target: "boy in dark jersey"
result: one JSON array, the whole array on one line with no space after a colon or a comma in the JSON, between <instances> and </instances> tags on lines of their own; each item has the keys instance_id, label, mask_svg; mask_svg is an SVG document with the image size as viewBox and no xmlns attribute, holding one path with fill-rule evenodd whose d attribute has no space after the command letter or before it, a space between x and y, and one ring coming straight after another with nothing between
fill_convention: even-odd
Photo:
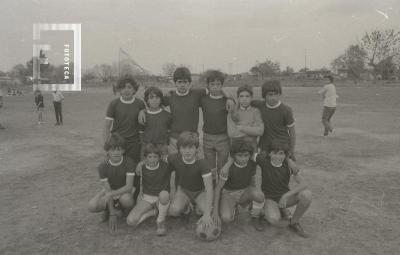
<instances>
[{"instance_id":1,"label":"boy in dark jersey","mask_svg":"<svg viewBox=\"0 0 400 255\"><path fill-rule=\"evenodd\" d=\"M286 160L288 156L289 148L288 144L280 140L273 140L270 144L268 155L264 154L255 155L255 160L262 170L262 182L261 187L266 199L265 206L265 219L272 224L277 224L281 217L281 211L292 206L297 206L293 214L289 220L289 228L299 235L306 238L308 235L299 224L299 220L304 214L310 206L312 199L312 195L311 191L307 189L307 186L303 178L300 174L297 168L289 168ZM290 189L289 183L292 176L297 184L294 188Z\"/></svg>"},{"instance_id":2,"label":"boy in dark jersey","mask_svg":"<svg viewBox=\"0 0 400 255\"><path fill-rule=\"evenodd\" d=\"M123 137L126 142L125 155L133 159L136 163L140 161L140 144L138 116L140 110L145 108L143 101L134 97L139 87L133 77L125 76L118 81L117 88L120 94L120 98L117 98L111 101L107 109L103 134L104 141L107 140L111 133L117 133ZM134 195L135 202L140 191L140 178L135 178L134 185L136 189Z\"/></svg>"},{"instance_id":3,"label":"boy in dark jersey","mask_svg":"<svg viewBox=\"0 0 400 255\"><path fill-rule=\"evenodd\" d=\"M162 236L166 234L165 220L168 210L170 202L169 193L170 185L171 167L167 163L160 159L162 154L158 147L152 144L147 144L144 148L144 161L140 162L137 167L137 172L140 172L142 180L143 197L137 201L136 205L127 217L127 223L131 226L137 226L146 219L157 214L157 210L158 208L157 227L157 235Z\"/></svg>"},{"instance_id":4,"label":"boy in dark jersey","mask_svg":"<svg viewBox=\"0 0 400 255\"><path fill-rule=\"evenodd\" d=\"M215 189L214 204L213 217L218 220L220 215L223 222L228 223L234 220L237 205L246 206L253 202L252 222L257 230L264 230L260 220L260 215L265 201L263 193L255 187L256 163L249 160L254 151L251 143L243 140L236 140L231 144L230 154L231 156L228 161L221 170L219 181Z\"/></svg>"},{"instance_id":5,"label":"boy in dark jersey","mask_svg":"<svg viewBox=\"0 0 400 255\"><path fill-rule=\"evenodd\" d=\"M226 105L227 99L222 92L222 88L224 81L224 75L222 72L215 70L210 70L206 79L209 94L201 98L201 106L203 114L203 118L204 122L203 127L203 147L204 157L210 167L213 174L214 181L218 178L220 170L226 162L229 154L229 138L227 134L227 114Z\"/></svg>"},{"instance_id":6,"label":"boy in dark jersey","mask_svg":"<svg viewBox=\"0 0 400 255\"><path fill-rule=\"evenodd\" d=\"M164 159L168 154L169 135L171 122L171 114L161 107L164 105L164 98L162 92L159 88L155 87L149 87L144 94L144 99L146 103L147 107L146 112L146 123L141 126L142 130L142 159L143 157L143 148L148 144L153 144L158 147L161 152Z\"/></svg>"},{"instance_id":7,"label":"boy in dark jersey","mask_svg":"<svg viewBox=\"0 0 400 255\"><path fill-rule=\"evenodd\" d=\"M282 90L280 81L276 80L265 81L262 87L262 96L265 101L257 100L252 101L252 105L256 107L260 110L261 115L264 125L264 132L259 141L259 146L262 151L267 151L272 140L282 140L290 145L289 156L291 159L295 160L295 154L294 154L296 138L295 127L295 122L291 108L280 101Z\"/></svg>"},{"instance_id":8,"label":"boy in dark jersey","mask_svg":"<svg viewBox=\"0 0 400 255\"><path fill-rule=\"evenodd\" d=\"M135 168L136 166L133 160L126 156L123 156L124 150L124 139L117 134L112 134L105 143L104 148L107 152L107 159L98 166L98 170L103 189L89 201L89 211L94 213L99 212L103 212L103 220L109 220L109 227L111 232L115 231L118 213L117 209L120 208L129 210L133 207L134 203L132 195L133 182L135 174Z\"/></svg>"},{"instance_id":9,"label":"boy in dark jersey","mask_svg":"<svg viewBox=\"0 0 400 255\"><path fill-rule=\"evenodd\" d=\"M169 212L170 216L180 216L183 214L188 215L190 212L190 203L196 202L198 211L202 216L199 221L202 221L207 227L212 225L213 221L211 217L213 198L213 193L212 174L204 159L198 159L196 154L199 144L199 139L197 133L188 131L185 131L180 134L178 141L179 153L168 156L168 162L172 167L176 174L178 187L170 205Z\"/></svg>"}]
</instances>

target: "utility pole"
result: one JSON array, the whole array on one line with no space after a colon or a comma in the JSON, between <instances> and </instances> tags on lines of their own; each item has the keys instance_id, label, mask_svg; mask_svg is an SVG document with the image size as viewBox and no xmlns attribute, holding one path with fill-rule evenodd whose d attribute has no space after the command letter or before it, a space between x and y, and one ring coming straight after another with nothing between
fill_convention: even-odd
<instances>
[{"instance_id":1,"label":"utility pole","mask_svg":"<svg viewBox=\"0 0 400 255\"><path fill-rule=\"evenodd\" d=\"M306 73L307 67L307 49L305 49L305 69L304 69Z\"/></svg>"}]
</instances>

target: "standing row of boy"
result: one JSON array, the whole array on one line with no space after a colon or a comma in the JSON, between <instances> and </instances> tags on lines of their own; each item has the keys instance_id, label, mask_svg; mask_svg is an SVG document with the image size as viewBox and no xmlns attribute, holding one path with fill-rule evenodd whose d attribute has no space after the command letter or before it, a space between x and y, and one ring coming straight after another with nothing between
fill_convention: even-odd
<instances>
[{"instance_id":1,"label":"standing row of boy","mask_svg":"<svg viewBox=\"0 0 400 255\"><path fill-rule=\"evenodd\" d=\"M295 124L291 108L279 101L282 91L279 81L267 81L262 87L262 96L265 101L253 100L252 86L242 86L237 91L237 103L223 88L224 76L220 71L212 71L207 78L207 89L191 89L191 73L186 67L176 69L173 77L176 89L166 97L157 87L148 88L145 93L145 103L134 96L139 87L133 78L127 77L120 80L117 87L121 95L108 105L103 135L108 158L97 168L104 188L88 203L91 212L103 212L104 219L108 219L110 229L115 231L117 218L123 209L127 215L127 223L135 227L149 217L157 215L157 235L166 235L166 216L182 216L186 219L193 209L201 216L198 223L206 226L221 225L221 220L226 223L230 222L234 219L238 204L244 206L251 205L252 224L259 230L265 229L264 219L274 225L283 217L289 219L289 228L304 238L308 236L300 225L299 220L311 204L311 195L295 163ZM197 130L199 122L199 107L203 113L203 159L199 152L200 141ZM261 190L255 186L255 175L257 166L261 167ZM298 184L293 189L289 189L289 182L292 175ZM292 216L286 209L295 205L296 208ZM170 186L171 173L175 175ZM169 105L170 111L164 110Z\"/></svg>"}]
</instances>

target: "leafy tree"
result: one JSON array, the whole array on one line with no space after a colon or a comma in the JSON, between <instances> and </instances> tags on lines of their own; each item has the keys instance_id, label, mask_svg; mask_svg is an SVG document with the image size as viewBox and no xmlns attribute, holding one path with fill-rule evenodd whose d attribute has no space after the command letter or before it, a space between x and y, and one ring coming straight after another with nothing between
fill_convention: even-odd
<instances>
[{"instance_id":1,"label":"leafy tree","mask_svg":"<svg viewBox=\"0 0 400 255\"><path fill-rule=\"evenodd\" d=\"M268 59L265 60L267 61L260 63L259 63L251 68L250 71L250 72L258 74L261 74L263 80L265 76L272 76L280 73L280 66L279 62L274 62Z\"/></svg>"},{"instance_id":2,"label":"leafy tree","mask_svg":"<svg viewBox=\"0 0 400 255\"><path fill-rule=\"evenodd\" d=\"M383 79L388 79L387 75L391 69L395 69L394 65L399 64L400 52L400 31L395 31L394 29L382 30L384 31L376 30L369 33L365 33L361 40L361 47L366 51L367 55L367 64L373 67L375 76L381 74Z\"/></svg>"},{"instance_id":3,"label":"leafy tree","mask_svg":"<svg viewBox=\"0 0 400 255\"><path fill-rule=\"evenodd\" d=\"M356 83L360 78L361 74L365 69L365 65L367 53L360 45L351 45L346 49L345 53L339 56L332 61L331 65L334 70L345 69L347 70L347 76L351 79Z\"/></svg>"}]
</instances>

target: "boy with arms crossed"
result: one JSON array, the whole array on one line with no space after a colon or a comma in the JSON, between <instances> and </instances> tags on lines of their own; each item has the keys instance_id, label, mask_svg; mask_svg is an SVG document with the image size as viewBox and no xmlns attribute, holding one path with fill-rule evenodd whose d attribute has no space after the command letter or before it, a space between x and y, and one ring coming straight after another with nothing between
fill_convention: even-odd
<instances>
[{"instance_id":1,"label":"boy with arms crossed","mask_svg":"<svg viewBox=\"0 0 400 255\"><path fill-rule=\"evenodd\" d=\"M188 215L190 212L190 203L196 202L198 211L203 215L198 222L202 221L207 227L213 225L213 218L212 220L211 215L213 200L213 192L212 175L210 170L206 163L203 159L198 160L196 155L199 145L199 139L197 133L188 131L185 131L180 134L178 141L179 153L168 156L168 161L169 163L175 171L177 179L177 190L169 208L169 215L174 216Z\"/></svg>"},{"instance_id":2,"label":"boy with arms crossed","mask_svg":"<svg viewBox=\"0 0 400 255\"><path fill-rule=\"evenodd\" d=\"M260 216L261 212L264 207L265 198L262 192L256 189L255 183L256 163L250 160L251 156L254 152L253 147L249 141L237 140L232 143L230 154L231 156L228 161L221 170L218 183L215 189L213 218L219 222L219 214L221 217L223 222L228 223L234 220L237 205L246 206L253 201L252 223L257 230L262 231L264 226L261 223Z\"/></svg>"},{"instance_id":3,"label":"boy with arms crossed","mask_svg":"<svg viewBox=\"0 0 400 255\"><path fill-rule=\"evenodd\" d=\"M137 226L147 218L156 215L158 210L157 225L157 235L162 236L166 234L165 220L168 210L170 202L169 193L170 185L171 167L161 159L162 152L158 146L151 144L147 144L144 148L144 161L140 162L137 167L137 172L140 172L142 180L143 197L137 201L136 205L127 217L127 223L131 226Z\"/></svg>"},{"instance_id":4,"label":"boy with arms crossed","mask_svg":"<svg viewBox=\"0 0 400 255\"><path fill-rule=\"evenodd\" d=\"M117 88L120 94L120 98L113 99L110 103L107 109L103 134L103 138L106 142L111 133L117 133L125 139L126 143L125 155L133 159L136 163L140 161L140 145L139 128L138 117L139 111L145 108L143 101L134 96L137 91L139 86L133 78L134 77L127 76L122 78L118 81ZM134 186L136 189L134 195L135 202L140 191L140 178L135 178Z\"/></svg>"},{"instance_id":5,"label":"boy with arms crossed","mask_svg":"<svg viewBox=\"0 0 400 255\"><path fill-rule=\"evenodd\" d=\"M267 156L265 153L256 155L254 156L256 163L262 168L262 182L261 187L266 199L265 206L265 217L268 222L272 224L277 224L281 217L281 209L285 209L294 206L296 206L294 213L289 220L289 228L300 236L305 238L310 237L303 229L299 223L299 220L309 208L312 200L312 193L308 189L303 177L300 174L298 169L290 169L287 164L286 160L289 152L289 148L288 144L280 140L275 140L270 143ZM292 189L289 188L290 177L293 177L297 185Z\"/></svg>"},{"instance_id":6,"label":"boy with arms crossed","mask_svg":"<svg viewBox=\"0 0 400 255\"><path fill-rule=\"evenodd\" d=\"M121 207L122 209L130 210L134 204L134 201L132 195L133 181L135 174L135 164L133 160L123 155L124 151L124 139L117 134L112 134L106 142L104 148L107 152L107 159L99 165L98 170L102 185L103 185L103 190L98 193L89 202L89 211L94 213L99 212L103 212L103 221L109 220L109 226L111 233L116 230L117 217L118 213L117 208Z\"/></svg>"}]
</instances>

